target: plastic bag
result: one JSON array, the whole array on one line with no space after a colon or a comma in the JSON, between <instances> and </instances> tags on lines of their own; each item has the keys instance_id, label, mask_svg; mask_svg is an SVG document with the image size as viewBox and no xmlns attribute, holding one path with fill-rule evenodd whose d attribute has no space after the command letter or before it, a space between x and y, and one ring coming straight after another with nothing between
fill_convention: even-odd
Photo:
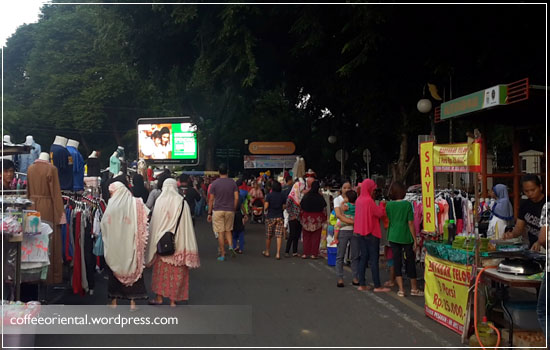
<instances>
[{"instance_id":1,"label":"plastic bag","mask_svg":"<svg viewBox=\"0 0 550 350\"><path fill-rule=\"evenodd\" d=\"M104 254L104 247L102 238L102 234L100 233L97 238L94 244L93 249L93 254L96 256L103 256Z\"/></svg>"}]
</instances>

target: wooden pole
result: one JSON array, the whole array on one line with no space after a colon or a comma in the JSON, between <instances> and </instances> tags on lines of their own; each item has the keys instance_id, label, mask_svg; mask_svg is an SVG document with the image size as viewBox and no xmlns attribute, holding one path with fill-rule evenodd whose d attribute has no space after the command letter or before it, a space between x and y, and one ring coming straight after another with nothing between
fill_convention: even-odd
<instances>
[{"instance_id":1,"label":"wooden pole","mask_svg":"<svg viewBox=\"0 0 550 350\"><path fill-rule=\"evenodd\" d=\"M513 150L512 148L513 156L513 174L514 172L513 189L514 193L513 197L513 201L514 217L518 217L520 202L520 194L521 190L520 185L521 169L521 165L519 157L520 149L520 145L519 132L514 128L513 135Z\"/></svg>"}]
</instances>

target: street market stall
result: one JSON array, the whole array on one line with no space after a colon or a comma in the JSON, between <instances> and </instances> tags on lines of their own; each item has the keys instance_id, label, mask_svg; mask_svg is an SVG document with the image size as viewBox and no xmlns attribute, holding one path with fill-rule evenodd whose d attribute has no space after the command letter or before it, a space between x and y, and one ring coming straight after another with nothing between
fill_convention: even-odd
<instances>
[{"instance_id":1,"label":"street market stall","mask_svg":"<svg viewBox=\"0 0 550 350\"><path fill-rule=\"evenodd\" d=\"M461 147L457 145L441 145L446 151L437 153L433 142L422 143L421 148L422 204L424 231L434 233L435 241L423 243L426 251L425 286L425 305L426 315L460 334L463 343L467 343L469 334L471 346L495 346L497 342L506 340L511 347L518 335L515 329L517 325L525 330L539 330L531 333L533 339L543 338L537 323L534 307L536 299L530 294L531 301L517 306L509 290L519 287L527 287L538 291L544 263L544 254L530 254L521 239L509 240L483 238L479 231L480 214L490 208L480 202L480 196L487 197L487 178L512 177L515 218L519 208L521 167L519 163L519 131L514 129L514 144L513 148L514 170L512 174L490 174L487 168L487 150L485 138L477 131L478 138L466 144L467 156L459 157L458 149L450 150L448 146ZM475 185L474 226L455 237L450 231L444 240L446 233L441 229L434 195L436 184L434 173L443 171L456 172L473 172ZM447 102L436 110L436 121L484 110L494 114L499 110L499 121L514 125L536 124L531 115L522 119L510 115L512 111L517 112L521 103L504 113L500 107L529 99L529 93L533 88L526 79L512 84L501 85ZM507 330L502 331L508 335L504 338L490 322L479 322L484 314ZM524 110L537 111L537 105L535 100L523 105ZM538 175L545 175L539 167ZM491 332L491 337L485 337ZM537 345L533 342L528 345Z\"/></svg>"}]
</instances>

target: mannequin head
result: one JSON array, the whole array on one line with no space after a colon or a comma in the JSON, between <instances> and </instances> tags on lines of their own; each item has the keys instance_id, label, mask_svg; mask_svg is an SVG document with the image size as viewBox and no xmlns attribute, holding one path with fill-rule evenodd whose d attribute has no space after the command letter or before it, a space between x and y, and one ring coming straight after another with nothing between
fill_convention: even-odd
<instances>
[{"instance_id":1,"label":"mannequin head","mask_svg":"<svg viewBox=\"0 0 550 350\"><path fill-rule=\"evenodd\" d=\"M42 160L49 162L50 160L50 158L49 153L43 152L41 152L39 156L39 159Z\"/></svg>"},{"instance_id":2,"label":"mannequin head","mask_svg":"<svg viewBox=\"0 0 550 350\"><path fill-rule=\"evenodd\" d=\"M54 141L53 144L59 145L63 147L66 147L68 140L67 138L57 135L59 136L56 136Z\"/></svg>"},{"instance_id":3,"label":"mannequin head","mask_svg":"<svg viewBox=\"0 0 550 350\"><path fill-rule=\"evenodd\" d=\"M25 144L28 145L32 145L34 142L33 136L29 135L25 137L27 138L26 139Z\"/></svg>"},{"instance_id":4,"label":"mannequin head","mask_svg":"<svg viewBox=\"0 0 550 350\"><path fill-rule=\"evenodd\" d=\"M67 147L73 147L77 149L78 149L79 143L78 141L71 139L69 139L67 143Z\"/></svg>"}]
</instances>

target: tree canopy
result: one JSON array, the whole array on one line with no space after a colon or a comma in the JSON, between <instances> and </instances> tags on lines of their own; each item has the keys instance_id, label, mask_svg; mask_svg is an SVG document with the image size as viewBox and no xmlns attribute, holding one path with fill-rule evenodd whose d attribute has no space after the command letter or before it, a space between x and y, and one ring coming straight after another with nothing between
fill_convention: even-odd
<instances>
[{"instance_id":1,"label":"tree canopy","mask_svg":"<svg viewBox=\"0 0 550 350\"><path fill-rule=\"evenodd\" d=\"M442 96L447 99L527 77L541 85L545 80L545 52L546 42L544 5L385 5L363 4L321 5L167 5L163 4L123 5L49 5L43 6L38 23L21 26L7 42L4 53L4 129L17 141L31 133L42 145L49 145L57 134L82 141L85 150L102 149L109 155L117 144L125 146L135 158L136 137L135 122L140 117L192 116L199 128L204 168L214 168L216 148L243 148L243 141L293 141L309 165L322 173L338 173L339 165L333 155L342 145L350 155L347 168L363 169L362 151L369 147L373 156L372 171L386 174L388 164L397 160L403 133L411 151L416 149L416 135L430 133L429 119L415 109L427 82L437 85ZM444 139L448 133L445 122L435 130ZM338 136L337 145L330 145L326 139L331 135Z\"/></svg>"}]
</instances>

